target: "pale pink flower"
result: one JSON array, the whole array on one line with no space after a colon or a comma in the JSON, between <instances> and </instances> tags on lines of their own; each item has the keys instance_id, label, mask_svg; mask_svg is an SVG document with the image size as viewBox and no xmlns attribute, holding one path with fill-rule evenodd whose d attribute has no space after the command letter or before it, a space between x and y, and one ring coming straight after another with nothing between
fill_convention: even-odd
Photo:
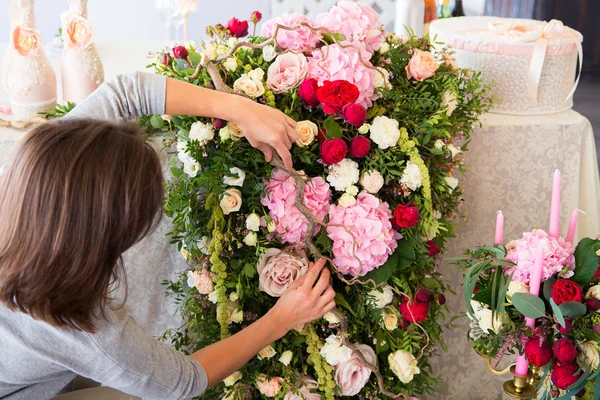
<instances>
[{"instance_id":1,"label":"pale pink flower","mask_svg":"<svg viewBox=\"0 0 600 400\"><path fill-rule=\"evenodd\" d=\"M33 52L37 51L40 45L41 41L41 37L38 31L32 28L26 27L21 25L17 25L13 30L11 34L11 45L21 56L25 56Z\"/></svg>"},{"instance_id":2,"label":"pale pink flower","mask_svg":"<svg viewBox=\"0 0 600 400\"><path fill-rule=\"evenodd\" d=\"M269 66L267 74L267 85L276 94L288 92L301 84L306 78L308 71L308 65L306 57L302 54L286 53L278 56L273 63Z\"/></svg>"},{"instance_id":3,"label":"pale pink flower","mask_svg":"<svg viewBox=\"0 0 600 400\"><path fill-rule=\"evenodd\" d=\"M259 275L259 289L274 297L278 297L282 296L292 283L305 274L308 270L308 260L304 252L297 254L290 254L275 248L269 248L260 258L257 265L257 271Z\"/></svg>"},{"instance_id":4,"label":"pale pink flower","mask_svg":"<svg viewBox=\"0 0 600 400\"><path fill-rule=\"evenodd\" d=\"M281 385L284 380L280 377L274 377L270 378L262 373L256 380L257 386L260 392L267 397L274 397L278 394L281 389Z\"/></svg>"},{"instance_id":5,"label":"pale pink flower","mask_svg":"<svg viewBox=\"0 0 600 400\"><path fill-rule=\"evenodd\" d=\"M260 203L269 209L269 215L275 224L277 233L283 243L297 244L303 241L308 231L308 221L295 205L296 187L291 177L286 172L274 169L271 180L267 182L266 193ZM324 220L328 210L331 197L331 191L329 185L320 177L315 177L306 183L304 190L304 203L313 216L320 221ZM317 234L320 228L318 225L312 235Z\"/></svg>"},{"instance_id":6,"label":"pale pink flower","mask_svg":"<svg viewBox=\"0 0 600 400\"><path fill-rule=\"evenodd\" d=\"M343 396L355 396L361 391L368 381L371 375L371 369L360 360L356 354L350 360L338 364L335 368L335 381L340 389ZM368 363L374 366L377 364L377 358L375 353L370 346L362 344L357 344L356 346Z\"/></svg>"},{"instance_id":7,"label":"pale pink flower","mask_svg":"<svg viewBox=\"0 0 600 400\"><path fill-rule=\"evenodd\" d=\"M312 377L305 375L300 378L299 387L296 394L290 391L287 392L284 397L284 400L320 400L322 396L318 393L313 393L310 391L318 388L318 384Z\"/></svg>"},{"instance_id":8,"label":"pale pink flower","mask_svg":"<svg viewBox=\"0 0 600 400\"><path fill-rule=\"evenodd\" d=\"M370 55L366 50L362 49L360 51L354 47L348 47L344 48L339 45L335 44L313 51L313 55L309 59L309 73L308 77L316 79L321 86L325 81L345 80L356 85L360 93L356 102L366 108L371 108L373 99L374 101L379 97L375 90L375 76L378 72L374 69L369 61ZM343 46L349 44L348 42L342 42ZM361 62L361 56L364 63Z\"/></svg>"},{"instance_id":9,"label":"pale pink flower","mask_svg":"<svg viewBox=\"0 0 600 400\"><path fill-rule=\"evenodd\" d=\"M394 230L391 224L392 213L387 203L381 201L374 196L364 191L358 195L356 203L348 207L332 205L329 210L330 220L327 229L328 236L333 240L333 247L334 261L342 273L354 276L362 276L384 264L397 247L397 242L402 236Z\"/></svg>"},{"instance_id":10,"label":"pale pink flower","mask_svg":"<svg viewBox=\"0 0 600 400\"><path fill-rule=\"evenodd\" d=\"M62 31L62 38L66 48L73 47L84 49L91 45L94 39L94 31L90 22L85 18L80 15L70 11L61 13Z\"/></svg>"},{"instance_id":11,"label":"pale pink flower","mask_svg":"<svg viewBox=\"0 0 600 400\"><path fill-rule=\"evenodd\" d=\"M543 271L542 281L544 281L559 273L566 267L568 271L563 277L567 278L573 275L573 271L575 267L574 248L571 244L563 240L562 238L558 239L551 237L545 231L537 229L530 232L524 232L523 238L506 244L508 249L506 260L516 263L515 267L505 269L505 273L509 274L513 273L513 280L529 284L530 278L538 247L542 246L544 250Z\"/></svg>"},{"instance_id":12,"label":"pale pink flower","mask_svg":"<svg viewBox=\"0 0 600 400\"><path fill-rule=\"evenodd\" d=\"M337 5L333 6L329 11L318 15L317 20L318 25L323 27L333 32L341 33L347 41L355 43L362 43L366 46L366 50L372 54L380 48L385 39L384 28L379 15L371 6L360 2L346 1L340 1Z\"/></svg>"},{"instance_id":13,"label":"pale pink flower","mask_svg":"<svg viewBox=\"0 0 600 400\"><path fill-rule=\"evenodd\" d=\"M411 59L405 69L407 74L407 78L422 81L433 76L439 67L438 63L434 56L430 52L422 51L418 49L414 49Z\"/></svg>"},{"instance_id":14,"label":"pale pink flower","mask_svg":"<svg viewBox=\"0 0 600 400\"><path fill-rule=\"evenodd\" d=\"M188 273L188 283L192 283L194 287L198 290L199 293L207 295L211 293L214 289L214 285L212 279L212 274L206 270L202 270L201 272L192 272Z\"/></svg>"},{"instance_id":15,"label":"pale pink flower","mask_svg":"<svg viewBox=\"0 0 600 400\"><path fill-rule=\"evenodd\" d=\"M320 37L307 27L303 26L293 30L279 29L276 40L279 47L284 50L288 50L305 53L313 50L320 43ZM262 25L262 36L269 37L273 37L277 24L287 27L293 27L300 23L305 23L314 28L315 24L306 17L298 14L284 14L280 17L268 20Z\"/></svg>"}]
</instances>

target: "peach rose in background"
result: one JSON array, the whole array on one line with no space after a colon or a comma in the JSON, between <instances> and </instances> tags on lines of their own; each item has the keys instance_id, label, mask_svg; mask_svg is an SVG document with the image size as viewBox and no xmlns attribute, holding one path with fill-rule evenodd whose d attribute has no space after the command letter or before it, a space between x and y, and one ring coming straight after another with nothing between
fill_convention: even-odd
<instances>
[{"instance_id":1,"label":"peach rose in background","mask_svg":"<svg viewBox=\"0 0 600 400\"><path fill-rule=\"evenodd\" d=\"M314 123L310 121L306 120L305 121L301 121L296 124L296 131L299 137L296 143L298 146L303 147L310 145L314 140L318 132L318 126Z\"/></svg>"},{"instance_id":2,"label":"peach rose in background","mask_svg":"<svg viewBox=\"0 0 600 400\"><path fill-rule=\"evenodd\" d=\"M242 205L242 195L240 189L228 188L225 193L224 193L220 202L220 206L223 211L224 215L229 215L230 213L239 211Z\"/></svg>"},{"instance_id":3,"label":"peach rose in background","mask_svg":"<svg viewBox=\"0 0 600 400\"><path fill-rule=\"evenodd\" d=\"M278 297L282 296L291 284L305 274L308 270L308 260L304 252L296 255L286 253L279 249L271 248L264 253L259 260L257 265L257 269L259 276L259 289L274 297Z\"/></svg>"},{"instance_id":4,"label":"peach rose in background","mask_svg":"<svg viewBox=\"0 0 600 400\"><path fill-rule=\"evenodd\" d=\"M14 28L12 33L11 44L14 49L22 56L25 56L38 49L41 42L41 38L39 33L37 30L23 26L19 25Z\"/></svg>"},{"instance_id":5,"label":"peach rose in background","mask_svg":"<svg viewBox=\"0 0 600 400\"><path fill-rule=\"evenodd\" d=\"M72 47L83 49L85 49L93 43L94 37L94 32L91 23L85 18L78 14L69 11L61 14L62 28L62 38L64 43L67 48Z\"/></svg>"},{"instance_id":6,"label":"peach rose in background","mask_svg":"<svg viewBox=\"0 0 600 400\"><path fill-rule=\"evenodd\" d=\"M279 377L270 378L262 373L256 380L257 386L260 392L267 397L274 397L278 394L281 389L281 385L283 381L283 379Z\"/></svg>"},{"instance_id":7,"label":"peach rose in background","mask_svg":"<svg viewBox=\"0 0 600 400\"><path fill-rule=\"evenodd\" d=\"M438 62L430 52L422 51L418 49L415 49L411 59L406 67L407 78L422 81L431 77L434 75L439 66Z\"/></svg>"},{"instance_id":8,"label":"peach rose in background","mask_svg":"<svg viewBox=\"0 0 600 400\"><path fill-rule=\"evenodd\" d=\"M202 272L188 271L188 286L193 287L197 289L199 293L207 295L211 293L214 289L214 285L212 279L212 274L205 270L200 271Z\"/></svg>"},{"instance_id":9,"label":"peach rose in background","mask_svg":"<svg viewBox=\"0 0 600 400\"><path fill-rule=\"evenodd\" d=\"M288 92L301 84L305 80L308 73L308 63L306 57L302 54L286 53L278 56L268 69L267 74L267 85L275 94Z\"/></svg>"},{"instance_id":10,"label":"peach rose in background","mask_svg":"<svg viewBox=\"0 0 600 400\"><path fill-rule=\"evenodd\" d=\"M338 364L335 368L335 380L341 391L343 396L352 396L356 395L361 391L368 381L372 372L370 368L364 364L355 354L350 360ZM377 358L375 353L370 346L362 344L357 344L356 346L368 363L374 366L377 364Z\"/></svg>"}]
</instances>

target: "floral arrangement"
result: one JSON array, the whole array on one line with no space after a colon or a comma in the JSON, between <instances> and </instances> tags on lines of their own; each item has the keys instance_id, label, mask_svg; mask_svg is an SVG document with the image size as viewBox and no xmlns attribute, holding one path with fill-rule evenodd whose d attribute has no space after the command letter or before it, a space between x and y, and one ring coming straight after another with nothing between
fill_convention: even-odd
<instances>
[{"instance_id":1,"label":"floral arrangement","mask_svg":"<svg viewBox=\"0 0 600 400\"><path fill-rule=\"evenodd\" d=\"M436 353L442 328L451 324L445 308L445 287L438 270L446 240L452 236L462 194L457 180L473 123L490 106L477 73L456 68L452 54L442 47L435 49L428 38L402 37L385 31L377 13L365 4L342 1L315 21L291 13L263 23L261 35L248 36L250 23L234 18L224 25L208 27L209 40L177 47L156 55L153 65L159 73L206 87L237 93L283 111L297 122L298 141L291 148L295 169L286 169L279 158L265 163L262 153L252 148L236 125L224 121L182 116L147 116L140 122L150 129L167 133L167 144L175 147L165 211L173 220L172 242L178 244L192 269L169 285L169 291L179 300L186 326L166 334L176 348L193 351L238 331L266 313L293 282L307 272L309 260L324 256L329 260L338 307L321 320L298 328L262 351L253 361L202 396L208 399L227 398L332 399L343 396L365 399L386 398L403 399L433 390L438 380L431 373L430 357ZM255 29L262 16L256 11L250 20Z\"/></svg>"},{"instance_id":2,"label":"floral arrangement","mask_svg":"<svg viewBox=\"0 0 600 400\"><path fill-rule=\"evenodd\" d=\"M580 241L576 248L568 241L551 236L541 229L524 233L521 239L511 241L504 245L483 247L468 253L471 257L458 261L468 268L465 278L465 298L468 316L472 319L469 335L478 354L499 360L507 354L524 354L528 363L535 370L534 379L539 399L570 399L575 396L598 400L600 393L600 371L599 367L600 341L600 235L597 239L585 238ZM540 268L541 284L539 296L530 293L535 268Z\"/></svg>"}]
</instances>

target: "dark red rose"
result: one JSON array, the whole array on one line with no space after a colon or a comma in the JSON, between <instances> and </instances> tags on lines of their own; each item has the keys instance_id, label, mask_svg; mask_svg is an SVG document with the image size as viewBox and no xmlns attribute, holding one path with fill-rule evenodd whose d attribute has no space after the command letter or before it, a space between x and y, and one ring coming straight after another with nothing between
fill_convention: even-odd
<instances>
[{"instance_id":1,"label":"dark red rose","mask_svg":"<svg viewBox=\"0 0 600 400\"><path fill-rule=\"evenodd\" d=\"M600 278L600 264L597 270L594 275L594 278Z\"/></svg>"},{"instance_id":2,"label":"dark red rose","mask_svg":"<svg viewBox=\"0 0 600 400\"><path fill-rule=\"evenodd\" d=\"M569 334L572 330L572 319L570 318L565 318L565 326L563 327L559 324L557 322L556 326L558 331L562 334Z\"/></svg>"},{"instance_id":3,"label":"dark red rose","mask_svg":"<svg viewBox=\"0 0 600 400\"><path fill-rule=\"evenodd\" d=\"M560 362L565 364L571 363L577 358L578 352L575 346L571 340L567 338L561 338L554 343L553 348L554 357Z\"/></svg>"},{"instance_id":4,"label":"dark red rose","mask_svg":"<svg viewBox=\"0 0 600 400\"><path fill-rule=\"evenodd\" d=\"M318 83L316 79L310 78L302 82L298 89L298 95L303 101L306 106L316 107L320 105L320 102L317 95Z\"/></svg>"},{"instance_id":5,"label":"dark red rose","mask_svg":"<svg viewBox=\"0 0 600 400\"><path fill-rule=\"evenodd\" d=\"M408 328L410 326L411 322L405 319L403 317L400 322L399 320L399 327L404 330Z\"/></svg>"},{"instance_id":6,"label":"dark red rose","mask_svg":"<svg viewBox=\"0 0 600 400\"><path fill-rule=\"evenodd\" d=\"M584 397L586 393L586 389L585 388L583 389L579 392L576 395L576 397L580 398Z\"/></svg>"},{"instance_id":7,"label":"dark red rose","mask_svg":"<svg viewBox=\"0 0 600 400\"><path fill-rule=\"evenodd\" d=\"M250 19L255 24L261 21L262 17L262 13L258 11L253 11L255 12L252 12Z\"/></svg>"},{"instance_id":8,"label":"dark red rose","mask_svg":"<svg viewBox=\"0 0 600 400\"><path fill-rule=\"evenodd\" d=\"M552 297L557 305L567 302L574 301L578 302L582 302L583 298L582 293L580 286L576 283L570 280L566 279L558 279L554 284L552 290Z\"/></svg>"},{"instance_id":9,"label":"dark red rose","mask_svg":"<svg viewBox=\"0 0 600 400\"><path fill-rule=\"evenodd\" d=\"M399 308L402 315L404 319L410 322L422 322L426 320L428 315L429 309L429 302L422 303L415 301L406 301L401 304Z\"/></svg>"},{"instance_id":10,"label":"dark red rose","mask_svg":"<svg viewBox=\"0 0 600 400\"><path fill-rule=\"evenodd\" d=\"M571 364L555 363L554 367L551 374L551 379L554 384L560 389L565 390L579 379L579 378L583 373L583 371L576 375L577 371L579 370L579 366L576 364Z\"/></svg>"},{"instance_id":11,"label":"dark red rose","mask_svg":"<svg viewBox=\"0 0 600 400\"><path fill-rule=\"evenodd\" d=\"M595 312L599 310L600 310L600 300L597 299L592 297L593 298L589 298L586 302L586 305L587 309L591 312Z\"/></svg>"},{"instance_id":12,"label":"dark red rose","mask_svg":"<svg viewBox=\"0 0 600 400\"><path fill-rule=\"evenodd\" d=\"M530 337L524 347L524 351L528 361L532 364L536 366L540 367L545 365L552 360L553 356L552 345L546 340L542 341L539 336Z\"/></svg>"},{"instance_id":13,"label":"dark red rose","mask_svg":"<svg viewBox=\"0 0 600 400\"><path fill-rule=\"evenodd\" d=\"M164 66L165 64L165 66L170 64L172 60L170 55L166 53L165 53L162 55L161 62Z\"/></svg>"},{"instance_id":14,"label":"dark red rose","mask_svg":"<svg viewBox=\"0 0 600 400\"><path fill-rule=\"evenodd\" d=\"M321 153L322 161L327 165L337 164L345 158L348 152L348 148L344 140L336 138L332 139L325 140L321 146Z\"/></svg>"},{"instance_id":15,"label":"dark red rose","mask_svg":"<svg viewBox=\"0 0 600 400\"><path fill-rule=\"evenodd\" d=\"M597 333L600 333L600 325L594 325L592 328L593 331Z\"/></svg>"},{"instance_id":16,"label":"dark red rose","mask_svg":"<svg viewBox=\"0 0 600 400\"><path fill-rule=\"evenodd\" d=\"M417 207L409 205L404 204L400 204L394 211L394 215L396 223L400 228L410 228L417 224L419 220L419 211Z\"/></svg>"},{"instance_id":17,"label":"dark red rose","mask_svg":"<svg viewBox=\"0 0 600 400\"><path fill-rule=\"evenodd\" d=\"M432 300L433 296L430 290L425 288L420 288L415 296L415 300L418 302L424 303L428 303Z\"/></svg>"},{"instance_id":18,"label":"dark red rose","mask_svg":"<svg viewBox=\"0 0 600 400\"><path fill-rule=\"evenodd\" d=\"M440 247L438 243L435 241L431 240L426 242L426 245L428 252L429 257L434 257L440 253Z\"/></svg>"},{"instance_id":19,"label":"dark red rose","mask_svg":"<svg viewBox=\"0 0 600 400\"><path fill-rule=\"evenodd\" d=\"M179 59L186 60L189 54L188 50L183 46L177 46L172 49L174 57L177 59Z\"/></svg>"},{"instance_id":20,"label":"dark red rose","mask_svg":"<svg viewBox=\"0 0 600 400\"><path fill-rule=\"evenodd\" d=\"M232 36L238 38L246 36L248 33L248 26L249 26L248 22L244 20L240 20L234 17L230 19L227 23L227 29Z\"/></svg>"},{"instance_id":21,"label":"dark red rose","mask_svg":"<svg viewBox=\"0 0 600 400\"><path fill-rule=\"evenodd\" d=\"M219 130L223 128L227 125L227 122L221 119L215 118L213 122L213 125L216 130Z\"/></svg>"},{"instance_id":22,"label":"dark red rose","mask_svg":"<svg viewBox=\"0 0 600 400\"><path fill-rule=\"evenodd\" d=\"M350 124L355 127L359 127L363 125L367 117L367 111L362 105L358 104L352 104L347 107L344 110L343 116L346 121Z\"/></svg>"},{"instance_id":23,"label":"dark red rose","mask_svg":"<svg viewBox=\"0 0 600 400\"><path fill-rule=\"evenodd\" d=\"M473 291L473 295L477 294L480 289L478 288L480 287L475 287Z\"/></svg>"},{"instance_id":24,"label":"dark red rose","mask_svg":"<svg viewBox=\"0 0 600 400\"><path fill-rule=\"evenodd\" d=\"M443 294L439 294L438 297L438 304L439 302L440 306L442 306L446 303L446 299L444 295Z\"/></svg>"},{"instance_id":25,"label":"dark red rose","mask_svg":"<svg viewBox=\"0 0 600 400\"><path fill-rule=\"evenodd\" d=\"M338 114L347 106L355 103L359 95L359 90L355 85L345 80L338 80L334 81L325 81L322 86L317 89L317 95L318 99L323 106L323 111L327 114Z\"/></svg>"},{"instance_id":26,"label":"dark red rose","mask_svg":"<svg viewBox=\"0 0 600 400\"><path fill-rule=\"evenodd\" d=\"M355 136L350 144L350 154L354 157L358 158L362 158L366 157L369 153L371 148L371 144L368 138L361 136Z\"/></svg>"},{"instance_id":27,"label":"dark red rose","mask_svg":"<svg viewBox=\"0 0 600 400\"><path fill-rule=\"evenodd\" d=\"M322 127L321 127L318 132L317 137L318 142L321 144L322 144L327 140L326 136L327 132L326 128Z\"/></svg>"}]
</instances>

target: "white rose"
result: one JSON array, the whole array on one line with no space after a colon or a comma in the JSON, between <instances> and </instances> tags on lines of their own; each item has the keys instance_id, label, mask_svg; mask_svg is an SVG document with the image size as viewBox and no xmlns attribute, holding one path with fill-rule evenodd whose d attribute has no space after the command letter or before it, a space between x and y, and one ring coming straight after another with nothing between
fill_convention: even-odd
<instances>
[{"instance_id":1,"label":"white rose","mask_svg":"<svg viewBox=\"0 0 600 400\"><path fill-rule=\"evenodd\" d=\"M235 372L223 380L225 386L230 387L232 386L243 377L242 373L238 371Z\"/></svg>"},{"instance_id":2,"label":"white rose","mask_svg":"<svg viewBox=\"0 0 600 400\"><path fill-rule=\"evenodd\" d=\"M218 56L222 56L228 53L229 51L228 47L225 45L222 44L218 45L216 49L217 53Z\"/></svg>"},{"instance_id":3,"label":"white rose","mask_svg":"<svg viewBox=\"0 0 600 400\"><path fill-rule=\"evenodd\" d=\"M249 72L248 75L251 79L261 82L264 79L265 73L260 67Z\"/></svg>"},{"instance_id":4,"label":"white rose","mask_svg":"<svg viewBox=\"0 0 600 400\"><path fill-rule=\"evenodd\" d=\"M383 308L392 302L394 295L392 288L387 284L385 284L377 290L370 291L367 295L371 298L369 303L376 308L381 309Z\"/></svg>"},{"instance_id":5,"label":"white rose","mask_svg":"<svg viewBox=\"0 0 600 400\"><path fill-rule=\"evenodd\" d=\"M185 164L186 163L193 162L195 161L190 155L187 151L187 144L186 142L178 141L176 145L177 151L178 151L177 156L180 161Z\"/></svg>"},{"instance_id":6,"label":"white rose","mask_svg":"<svg viewBox=\"0 0 600 400\"><path fill-rule=\"evenodd\" d=\"M263 47L262 51L263 59L268 62L272 61L276 56L276 52L274 46L270 45L266 45L268 46Z\"/></svg>"},{"instance_id":7,"label":"white rose","mask_svg":"<svg viewBox=\"0 0 600 400\"><path fill-rule=\"evenodd\" d=\"M237 70L238 66L237 61L235 58L236 57L228 57L223 63L224 67L229 71L231 72L235 72Z\"/></svg>"},{"instance_id":8,"label":"white rose","mask_svg":"<svg viewBox=\"0 0 600 400\"><path fill-rule=\"evenodd\" d=\"M276 224L274 220L269 220L267 223L267 229L269 233L271 233L275 232L276 228Z\"/></svg>"},{"instance_id":9,"label":"white rose","mask_svg":"<svg viewBox=\"0 0 600 400\"><path fill-rule=\"evenodd\" d=\"M220 202L220 206L223 211L224 215L229 215L230 213L239 211L242 205L242 197L241 192L237 189L232 188L228 188L224 194Z\"/></svg>"},{"instance_id":10,"label":"white rose","mask_svg":"<svg viewBox=\"0 0 600 400\"><path fill-rule=\"evenodd\" d=\"M437 139L434 144L434 147L439 150L441 150L446 146L444 142L444 141L440 140L442 139Z\"/></svg>"},{"instance_id":11,"label":"white rose","mask_svg":"<svg viewBox=\"0 0 600 400\"><path fill-rule=\"evenodd\" d=\"M391 331L395 330L398 326L398 316L396 312L395 311L388 308L384 311L383 318L384 326L386 330Z\"/></svg>"},{"instance_id":12,"label":"white rose","mask_svg":"<svg viewBox=\"0 0 600 400\"><path fill-rule=\"evenodd\" d=\"M600 284L593 286L586 292L585 299L594 298L600 300Z\"/></svg>"},{"instance_id":13,"label":"white rose","mask_svg":"<svg viewBox=\"0 0 600 400\"><path fill-rule=\"evenodd\" d=\"M229 122L226 127L228 130L230 135L233 140L238 140L243 137L244 137L244 135L240 128L236 125L230 122Z\"/></svg>"},{"instance_id":14,"label":"white rose","mask_svg":"<svg viewBox=\"0 0 600 400\"><path fill-rule=\"evenodd\" d=\"M238 39L234 37L230 37L227 42L229 48L233 48L238 42Z\"/></svg>"},{"instance_id":15,"label":"white rose","mask_svg":"<svg viewBox=\"0 0 600 400\"><path fill-rule=\"evenodd\" d=\"M510 298L516 293L529 293L529 286L526 284L522 282L518 281L511 281L507 289L507 291L506 296Z\"/></svg>"},{"instance_id":16,"label":"white rose","mask_svg":"<svg viewBox=\"0 0 600 400\"><path fill-rule=\"evenodd\" d=\"M408 161L406 167L400 180L401 183L405 185L413 191L416 190L422 186L422 179L421 172L418 166L411 161Z\"/></svg>"},{"instance_id":17,"label":"white rose","mask_svg":"<svg viewBox=\"0 0 600 400\"><path fill-rule=\"evenodd\" d=\"M412 381L415 374L420 374L420 370L417 365L417 361L415 357L410 353L406 351L402 350L397 350L396 352L389 354L388 359L389 364L392 371L400 380L402 382L406 384Z\"/></svg>"},{"instance_id":18,"label":"white rose","mask_svg":"<svg viewBox=\"0 0 600 400\"><path fill-rule=\"evenodd\" d=\"M246 227L248 230L256 232L259 231L261 222L259 215L255 213L250 213L252 214L249 214L246 220Z\"/></svg>"},{"instance_id":19,"label":"white rose","mask_svg":"<svg viewBox=\"0 0 600 400\"><path fill-rule=\"evenodd\" d=\"M453 91L447 91L443 93L442 100L439 106L443 108L446 107L446 114L447 116L451 116L454 111L457 107L458 103L456 96Z\"/></svg>"},{"instance_id":20,"label":"white rose","mask_svg":"<svg viewBox=\"0 0 600 400\"><path fill-rule=\"evenodd\" d=\"M385 149L396 146L401 134L399 127L399 122L393 119L391 119L385 116L379 116L374 119L370 129L371 134L370 136L373 141L378 145L380 149Z\"/></svg>"},{"instance_id":21,"label":"white rose","mask_svg":"<svg viewBox=\"0 0 600 400\"><path fill-rule=\"evenodd\" d=\"M260 360L267 359L269 359L275 356L276 352L276 350L270 345L261 350L256 357Z\"/></svg>"},{"instance_id":22,"label":"white rose","mask_svg":"<svg viewBox=\"0 0 600 400\"><path fill-rule=\"evenodd\" d=\"M279 359L279 363L280 362L286 366L288 366L290 363L292 359L293 355L292 351L286 350L288 351L284 351Z\"/></svg>"},{"instance_id":23,"label":"white rose","mask_svg":"<svg viewBox=\"0 0 600 400\"><path fill-rule=\"evenodd\" d=\"M356 198L352 196L347 193L345 193L339 198L338 203L341 206L348 207L354 205L356 202Z\"/></svg>"},{"instance_id":24,"label":"white rose","mask_svg":"<svg viewBox=\"0 0 600 400\"><path fill-rule=\"evenodd\" d=\"M225 127L219 130L219 136L221 141L224 142L230 139L231 139L231 132L227 125Z\"/></svg>"},{"instance_id":25,"label":"white rose","mask_svg":"<svg viewBox=\"0 0 600 400\"><path fill-rule=\"evenodd\" d=\"M384 88L391 89L392 87L389 81L389 72L385 69L381 67L378 67L374 77L374 86L377 88Z\"/></svg>"},{"instance_id":26,"label":"white rose","mask_svg":"<svg viewBox=\"0 0 600 400\"><path fill-rule=\"evenodd\" d=\"M357 186L353 185L350 186L346 188L346 193L350 195L351 196L355 196L357 195L359 191Z\"/></svg>"},{"instance_id":27,"label":"white rose","mask_svg":"<svg viewBox=\"0 0 600 400\"><path fill-rule=\"evenodd\" d=\"M452 144L449 144L447 147L450 152L451 152L452 156L452 158L454 158L461 153L461 151L460 147L457 147Z\"/></svg>"},{"instance_id":28,"label":"white rose","mask_svg":"<svg viewBox=\"0 0 600 400\"><path fill-rule=\"evenodd\" d=\"M298 139L296 142L297 146L304 147L312 144L315 138L318 133L318 126L311 121L305 120L306 121L301 121L296 124L296 131L298 134Z\"/></svg>"},{"instance_id":29,"label":"white rose","mask_svg":"<svg viewBox=\"0 0 600 400\"><path fill-rule=\"evenodd\" d=\"M490 330L495 331L493 332L498 333L502 330L504 320L503 316L499 313L494 314L492 310L488 308L485 308L478 313L479 320L478 322L481 329L486 333Z\"/></svg>"},{"instance_id":30,"label":"white rose","mask_svg":"<svg viewBox=\"0 0 600 400\"><path fill-rule=\"evenodd\" d=\"M364 172L360 180L361 185L368 193L375 194L383 187L384 183L384 179L382 175L376 170L371 170L373 171L368 171Z\"/></svg>"},{"instance_id":31,"label":"white rose","mask_svg":"<svg viewBox=\"0 0 600 400\"><path fill-rule=\"evenodd\" d=\"M263 95L265 91L264 85L261 81L250 78L247 74L243 74L242 76L235 81L233 86L233 90L238 93L243 93L252 98L257 98Z\"/></svg>"},{"instance_id":32,"label":"white rose","mask_svg":"<svg viewBox=\"0 0 600 400\"><path fill-rule=\"evenodd\" d=\"M242 187L246 176L245 172L239 168L235 167L231 167L233 168L230 168L230 172L233 176L226 176L223 178L223 182L225 185ZM235 175L236 175L238 176L236 178Z\"/></svg>"},{"instance_id":33,"label":"white rose","mask_svg":"<svg viewBox=\"0 0 600 400\"><path fill-rule=\"evenodd\" d=\"M239 303L237 301L235 302L228 299L227 302L227 324L229 325L233 323L241 323L243 320L243 311L240 307ZM220 312L220 308L217 308L217 318L219 318ZM209 300L211 300L212 292L209 296ZM215 299L214 303L216 303L216 293L215 295Z\"/></svg>"},{"instance_id":34,"label":"white rose","mask_svg":"<svg viewBox=\"0 0 600 400\"><path fill-rule=\"evenodd\" d=\"M202 253L206 255L210 255L209 248L209 240L207 236L203 236L198 240L197 245L198 248Z\"/></svg>"},{"instance_id":35,"label":"white rose","mask_svg":"<svg viewBox=\"0 0 600 400\"><path fill-rule=\"evenodd\" d=\"M579 344L581 352L579 355L579 360L581 364L585 364L590 366L594 369L598 368L600 364L599 349L599 344L595 341L590 341Z\"/></svg>"},{"instance_id":36,"label":"white rose","mask_svg":"<svg viewBox=\"0 0 600 400\"><path fill-rule=\"evenodd\" d=\"M218 302L217 295L217 293L215 289L214 291L209 294L208 299L210 301L215 304Z\"/></svg>"},{"instance_id":37,"label":"white rose","mask_svg":"<svg viewBox=\"0 0 600 400\"><path fill-rule=\"evenodd\" d=\"M334 313L330 311L323 316L323 318L330 324L337 324L341 322L337 315Z\"/></svg>"},{"instance_id":38,"label":"white rose","mask_svg":"<svg viewBox=\"0 0 600 400\"><path fill-rule=\"evenodd\" d=\"M214 138L214 129L213 125L209 123L196 122L192 124L190 129L189 136L191 140L198 140L201 145L205 145Z\"/></svg>"},{"instance_id":39,"label":"white rose","mask_svg":"<svg viewBox=\"0 0 600 400\"><path fill-rule=\"evenodd\" d=\"M358 132L363 135L368 133L371 127L371 125L365 123L359 127Z\"/></svg>"},{"instance_id":40,"label":"white rose","mask_svg":"<svg viewBox=\"0 0 600 400\"><path fill-rule=\"evenodd\" d=\"M255 232L250 232L243 238L243 242L248 246L256 246L258 239L257 233Z\"/></svg>"},{"instance_id":41,"label":"white rose","mask_svg":"<svg viewBox=\"0 0 600 400\"><path fill-rule=\"evenodd\" d=\"M193 178L196 177L201 168L200 164L191 158L188 162L184 163L184 167L183 169L186 174Z\"/></svg>"},{"instance_id":42,"label":"white rose","mask_svg":"<svg viewBox=\"0 0 600 400\"><path fill-rule=\"evenodd\" d=\"M229 300L233 302L235 302L239 300L239 294L238 296L237 292L232 292L229 296Z\"/></svg>"},{"instance_id":43,"label":"white rose","mask_svg":"<svg viewBox=\"0 0 600 400\"><path fill-rule=\"evenodd\" d=\"M390 50L390 46L387 42L383 42L385 43L382 43L379 50L380 54L384 54L388 52Z\"/></svg>"},{"instance_id":44,"label":"white rose","mask_svg":"<svg viewBox=\"0 0 600 400\"><path fill-rule=\"evenodd\" d=\"M340 363L350 360L353 354L351 349L341 343L341 341L334 335L332 335L327 338L325 343L320 352L321 356L325 358L328 364L334 366Z\"/></svg>"},{"instance_id":45,"label":"white rose","mask_svg":"<svg viewBox=\"0 0 600 400\"><path fill-rule=\"evenodd\" d=\"M448 176L444 178L447 184L450 188L450 192L454 191L458 185L459 182L457 178L449 176Z\"/></svg>"},{"instance_id":46,"label":"white rose","mask_svg":"<svg viewBox=\"0 0 600 400\"><path fill-rule=\"evenodd\" d=\"M327 181L338 191L345 191L347 187L356 184L359 180L360 173L358 167L358 163L349 159L344 159L337 164L329 166L328 170L329 174L327 177Z\"/></svg>"}]
</instances>

